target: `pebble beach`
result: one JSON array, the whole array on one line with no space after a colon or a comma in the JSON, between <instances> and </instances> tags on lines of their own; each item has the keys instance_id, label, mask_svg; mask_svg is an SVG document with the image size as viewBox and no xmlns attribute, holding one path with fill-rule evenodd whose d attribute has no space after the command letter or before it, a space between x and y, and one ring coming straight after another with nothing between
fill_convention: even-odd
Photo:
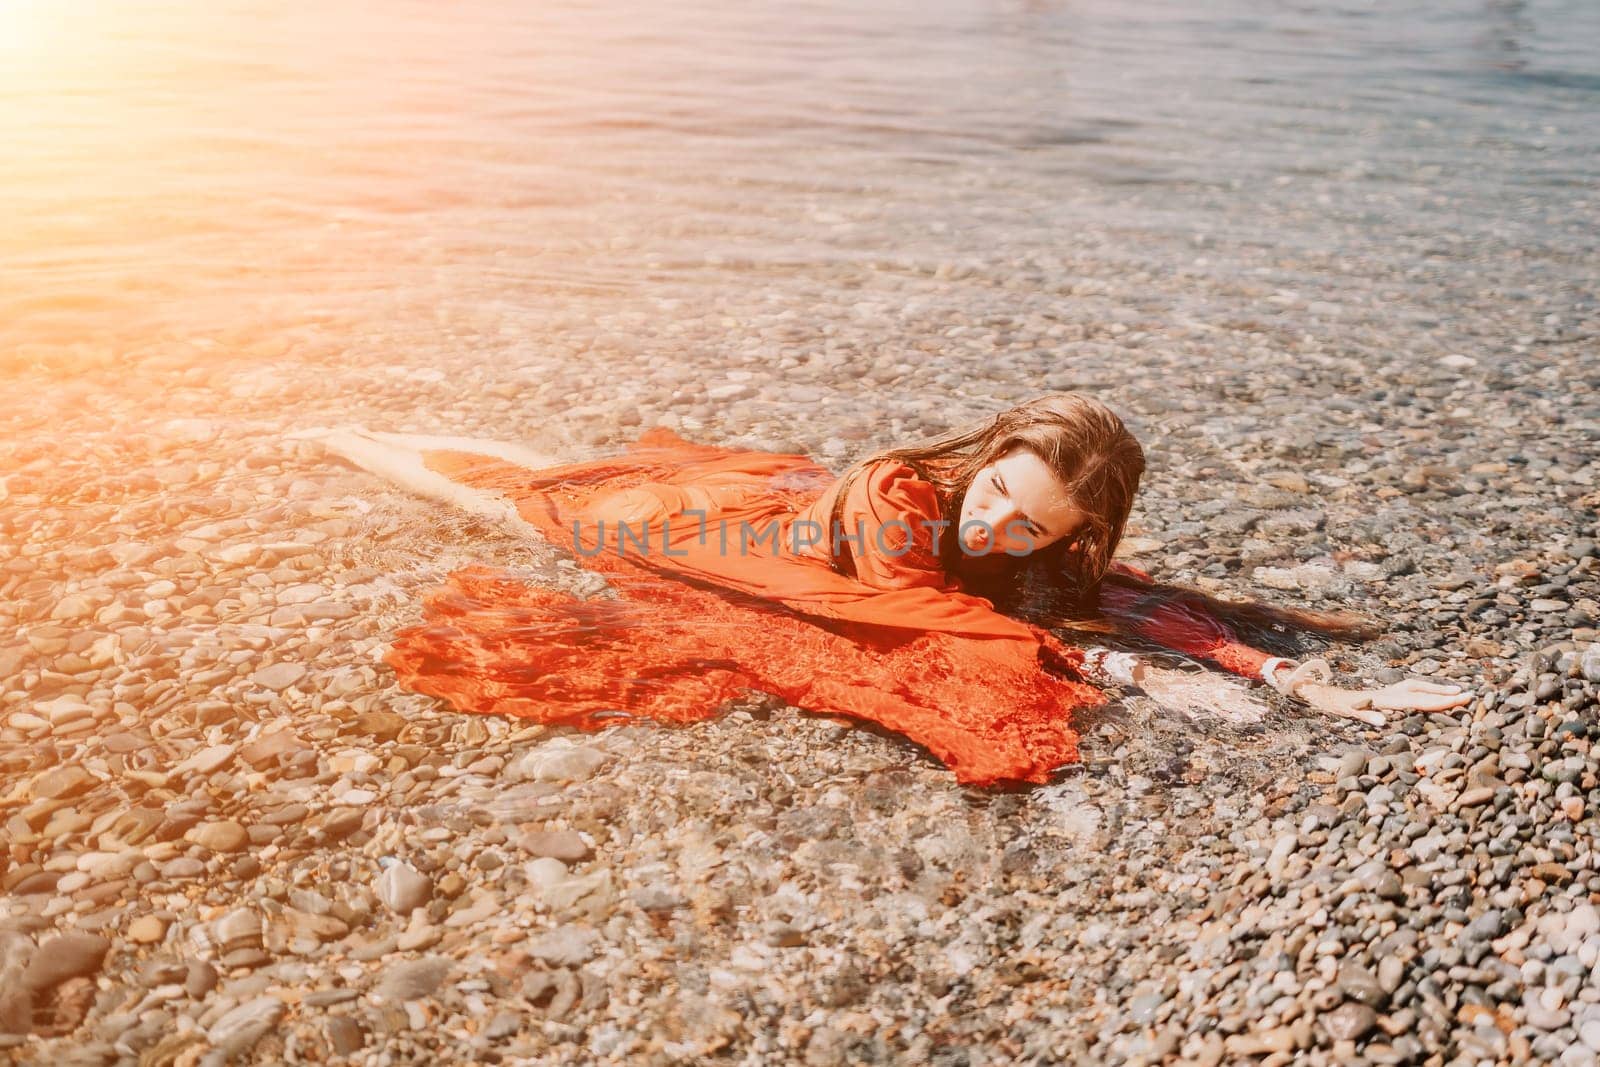
<instances>
[{"instance_id":1,"label":"pebble beach","mask_svg":"<svg viewBox=\"0 0 1600 1067\"><path fill-rule=\"evenodd\" d=\"M131 49L174 40L175 67L58 74L152 109L128 144L153 151L114 196L68 182L110 151L78 113L49 135L25 127L0 192L28 209L0 242L0 1056L33 1065L396 1064L1563 1064L1600 1064L1600 343L1590 81L1573 64L1596 23L1559 3L1385 52L1386 28L1327 16L1298 27L1239 8L1227 52L1163 4L1116 16L951 6L911 21L899 67L872 14L826 5L809 31L768 42L783 12L760 3L726 23L692 3L619 36L478 3L452 21L410 11L363 44L325 39L286 96L266 66L181 109L158 90L246 47L180 6L120 39ZM588 598L610 591L569 552L402 493L295 434L335 426L493 438L573 457L607 454L658 424L705 443L811 454L830 468L1064 389L1090 391L1124 414L1151 459L1124 553L1157 576L1240 597L1367 613L1385 632L1369 644L1284 649L1326 656L1349 685L1427 676L1472 690L1470 706L1371 726L1316 716L1268 692L1270 715L1244 724L1174 718L1134 691L1080 723L1082 762L1042 788L970 790L904 740L754 694L711 721L681 728L628 719L594 733L454 710L397 687L382 652L452 568L484 562ZM381 80L395 54L415 62L415 95L341 96ZM279 63L308 27L261 15L259 45ZM227 152L207 141L231 108L258 125ZM515 104L530 62L565 90ZM1114 77L1150 26L1160 60ZM708 35L704 70L677 48L679 29ZM637 59L586 76L567 53ZM843 85L804 98L818 56ZM0 118L38 102L0 81ZM925 104L954 62L972 76ZM1281 52L1281 33L1327 41Z\"/></svg>"}]
</instances>

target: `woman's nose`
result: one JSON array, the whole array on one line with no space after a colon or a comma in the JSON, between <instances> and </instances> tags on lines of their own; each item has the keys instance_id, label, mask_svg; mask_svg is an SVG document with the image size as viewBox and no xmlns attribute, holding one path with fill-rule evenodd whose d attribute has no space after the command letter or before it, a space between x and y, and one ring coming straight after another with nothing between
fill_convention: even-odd
<instances>
[{"instance_id":1,"label":"woman's nose","mask_svg":"<svg viewBox=\"0 0 1600 1067\"><path fill-rule=\"evenodd\" d=\"M1003 544L1011 539L1011 534L1006 531L1006 522L1010 522L1010 515L1006 514L1005 510L996 510L986 515L981 515L982 524L974 533L985 544Z\"/></svg>"},{"instance_id":2,"label":"woman's nose","mask_svg":"<svg viewBox=\"0 0 1600 1067\"><path fill-rule=\"evenodd\" d=\"M1016 516L1014 509L998 509L988 514L983 520L987 525L983 532L987 533L989 540L997 542L1004 541L1011 539L1012 535L1009 525Z\"/></svg>"}]
</instances>

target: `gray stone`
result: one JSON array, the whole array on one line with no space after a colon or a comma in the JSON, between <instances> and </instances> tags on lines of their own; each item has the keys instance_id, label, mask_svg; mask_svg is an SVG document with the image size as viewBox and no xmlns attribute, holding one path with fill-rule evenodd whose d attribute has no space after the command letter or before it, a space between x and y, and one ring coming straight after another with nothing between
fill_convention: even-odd
<instances>
[{"instance_id":1,"label":"gray stone","mask_svg":"<svg viewBox=\"0 0 1600 1067\"><path fill-rule=\"evenodd\" d=\"M336 1055L349 1057L361 1049L365 1043L365 1035L357 1021L347 1016L336 1016L329 1019L325 1025L325 1033L332 1049Z\"/></svg>"},{"instance_id":2,"label":"gray stone","mask_svg":"<svg viewBox=\"0 0 1600 1067\"><path fill-rule=\"evenodd\" d=\"M292 686L306 676L308 669L303 663L281 662L260 669L252 674L251 679L256 685L278 693Z\"/></svg>"},{"instance_id":3,"label":"gray stone","mask_svg":"<svg viewBox=\"0 0 1600 1067\"><path fill-rule=\"evenodd\" d=\"M1319 1019L1329 1035L1336 1040L1357 1040L1367 1034L1376 1023L1376 1013L1372 1007L1361 1003L1347 1002L1330 1012L1323 1014Z\"/></svg>"},{"instance_id":4,"label":"gray stone","mask_svg":"<svg viewBox=\"0 0 1600 1067\"><path fill-rule=\"evenodd\" d=\"M35 798L54 799L67 799L79 797L99 784L100 780L82 768L74 765L64 765L44 772L35 777L29 785L29 794Z\"/></svg>"},{"instance_id":5,"label":"gray stone","mask_svg":"<svg viewBox=\"0 0 1600 1067\"><path fill-rule=\"evenodd\" d=\"M236 745L214 745L198 750L178 765L174 770L182 774L195 774L207 776L212 774L231 763L237 750Z\"/></svg>"},{"instance_id":6,"label":"gray stone","mask_svg":"<svg viewBox=\"0 0 1600 1067\"><path fill-rule=\"evenodd\" d=\"M260 996L240 1004L217 1019L207 1031L207 1038L214 1047L229 1057L238 1056L253 1048L258 1041L281 1020L285 1012L285 1004L275 996Z\"/></svg>"},{"instance_id":7,"label":"gray stone","mask_svg":"<svg viewBox=\"0 0 1600 1067\"><path fill-rule=\"evenodd\" d=\"M1580 672L1587 681L1594 683L1600 683L1600 644L1594 644L1585 649L1580 659Z\"/></svg>"},{"instance_id":8,"label":"gray stone","mask_svg":"<svg viewBox=\"0 0 1600 1067\"><path fill-rule=\"evenodd\" d=\"M552 857L567 863L578 862L590 858L594 852L578 832L570 830L555 831L533 830L524 833L518 840L518 844L525 852L537 857Z\"/></svg>"},{"instance_id":9,"label":"gray stone","mask_svg":"<svg viewBox=\"0 0 1600 1067\"><path fill-rule=\"evenodd\" d=\"M1356 963L1348 961L1340 966L1337 979L1339 987L1349 999L1371 1006L1377 1006L1386 999L1386 995L1379 981L1370 971Z\"/></svg>"},{"instance_id":10,"label":"gray stone","mask_svg":"<svg viewBox=\"0 0 1600 1067\"><path fill-rule=\"evenodd\" d=\"M554 966L576 966L591 960L596 953L600 938L597 931L589 927L574 925L565 925L551 930L528 942L527 951L536 958Z\"/></svg>"},{"instance_id":11,"label":"gray stone","mask_svg":"<svg viewBox=\"0 0 1600 1067\"><path fill-rule=\"evenodd\" d=\"M249 832L236 821L228 820L203 823L191 829L186 833L185 838L211 851L218 852L237 852L245 848L250 842Z\"/></svg>"},{"instance_id":12,"label":"gray stone","mask_svg":"<svg viewBox=\"0 0 1600 1067\"><path fill-rule=\"evenodd\" d=\"M405 863L395 863L382 872L376 881L375 889L380 900L392 911L401 915L408 914L414 909L427 903L432 895L433 887L432 880Z\"/></svg>"},{"instance_id":13,"label":"gray stone","mask_svg":"<svg viewBox=\"0 0 1600 1067\"><path fill-rule=\"evenodd\" d=\"M512 782L529 781L574 782L587 780L610 759L609 754L593 748L562 742L566 739L557 739L523 754L505 768L504 774Z\"/></svg>"},{"instance_id":14,"label":"gray stone","mask_svg":"<svg viewBox=\"0 0 1600 1067\"><path fill-rule=\"evenodd\" d=\"M52 989L71 978L92 976L99 973L112 946L112 942L104 937L80 933L66 933L43 941L20 977L22 984L31 991L40 992Z\"/></svg>"},{"instance_id":15,"label":"gray stone","mask_svg":"<svg viewBox=\"0 0 1600 1067\"><path fill-rule=\"evenodd\" d=\"M397 963L386 972L380 982L378 991L387 998L397 1000L407 1000L420 999L432 995L446 979L454 964L446 957L428 956L415 960L408 960Z\"/></svg>"},{"instance_id":16,"label":"gray stone","mask_svg":"<svg viewBox=\"0 0 1600 1067\"><path fill-rule=\"evenodd\" d=\"M35 944L20 931L0 929L0 1034L26 1034L32 1027L33 992L22 982L22 976L27 969L35 952Z\"/></svg>"}]
</instances>

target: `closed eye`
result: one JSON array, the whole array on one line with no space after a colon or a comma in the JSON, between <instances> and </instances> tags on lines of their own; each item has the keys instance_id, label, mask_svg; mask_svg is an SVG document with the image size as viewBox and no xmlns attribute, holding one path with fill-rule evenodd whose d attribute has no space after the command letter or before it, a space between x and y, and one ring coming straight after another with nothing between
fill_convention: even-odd
<instances>
[{"instance_id":1,"label":"closed eye","mask_svg":"<svg viewBox=\"0 0 1600 1067\"><path fill-rule=\"evenodd\" d=\"M1042 527L1024 515L1024 519L1027 523L1029 532L1038 537L1043 538L1046 534ZM1005 486L997 470L992 476L991 481L993 486L1002 493L1006 493Z\"/></svg>"}]
</instances>

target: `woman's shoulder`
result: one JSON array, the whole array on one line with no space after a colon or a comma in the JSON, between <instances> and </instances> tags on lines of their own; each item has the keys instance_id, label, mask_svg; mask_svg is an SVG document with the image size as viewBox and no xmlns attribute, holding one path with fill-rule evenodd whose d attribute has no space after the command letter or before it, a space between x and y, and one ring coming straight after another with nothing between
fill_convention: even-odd
<instances>
[{"instance_id":1,"label":"woman's shoulder","mask_svg":"<svg viewBox=\"0 0 1600 1067\"><path fill-rule=\"evenodd\" d=\"M845 510L842 535L855 537L856 574L863 582L886 590L925 586L944 588L951 584L943 569L938 550L941 510L937 488L912 465L896 458L868 462Z\"/></svg>"},{"instance_id":2,"label":"woman's shoulder","mask_svg":"<svg viewBox=\"0 0 1600 1067\"><path fill-rule=\"evenodd\" d=\"M933 517L938 517L939 505L937 488L919 469L901 458L883 458L866 464L860 484L874 510L888 509Z\"/></svg>"}]
</instances>

